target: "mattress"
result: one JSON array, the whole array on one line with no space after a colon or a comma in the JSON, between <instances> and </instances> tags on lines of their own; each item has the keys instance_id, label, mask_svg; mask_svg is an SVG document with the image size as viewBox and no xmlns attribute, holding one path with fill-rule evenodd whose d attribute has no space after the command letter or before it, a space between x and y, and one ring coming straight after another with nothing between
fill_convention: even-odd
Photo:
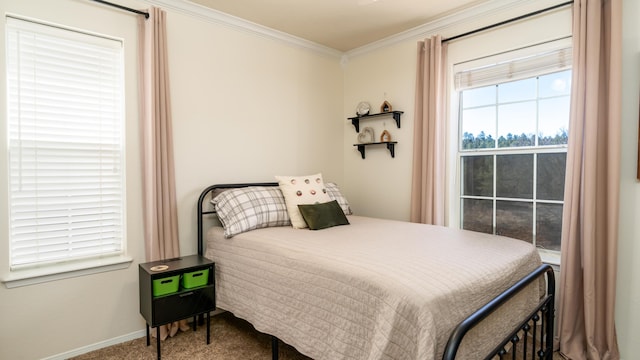
<instances>
[{"instance_id":1,"label":"mattress","mask_svg":"<svg viewBox=\"0 0 640 360\"><path fill-rule=\"evenodd\" d=\"M355 216L349 216L350 224L317 231L287 227L274 227L255 230L225 239L220 226L208 229L205 256L216 262L216 286L217 306L251 322L257 330L276 336L309 357L320 360L355 359L440 359L452 330L459 322L540 265L541 261L534 245L519 240L444 227ZM458 358L474 358L493 349L492 339L506 335L537 303L540 287L532 286L511 301L509 305L493 315L465 339Z\"/></svg>"}]
</instances>

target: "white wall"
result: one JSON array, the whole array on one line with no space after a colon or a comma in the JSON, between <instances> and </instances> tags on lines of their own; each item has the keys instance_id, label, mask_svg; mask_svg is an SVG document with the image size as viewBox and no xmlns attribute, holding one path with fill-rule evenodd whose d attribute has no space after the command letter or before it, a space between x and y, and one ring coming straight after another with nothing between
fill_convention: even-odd
<instances>
[{"instance_id":1,"label":"white wall","mask_svg":"<svg viewBox=\"0 0 640 360\"><path fill-rule=\"evenodd\" d=\"M640 21L640 2L632 0L623 0L623 64L622 68L623 78L622 107L622 139L621 143L622 157L619 240L618 257L618 270L616 308L616 323L618 339L622 359L626 360L635 359L640 352L640 344L637 340L640 333L640 222L638 217L640 213L640 186L636 177L638 154L638 124L639 120L638 111L640 92Z\"/></svg>"},{"instance_id":2,"label":"white wall","mask_svg":"<svg viewBox=\"0 0 640 360\"><path fill-rule=\"evenodd\" d=\"M177 195L179 206L179 225L182 254L196 253L196 200L205 187L213 184L258 181L275 181L274 175L299 175L322 172L325 179L340 183L343 179L342 148L342 71L339 58L319 54L252 34L198 20L179 13L170 13L168 28L170 53L176 169ZM193 35L193 40L184 40Z\"/></svg>"},{"instance_id":3,"label":"white wall","mask_svg":"<svg viewBox=\"0 0 640 360\"><path fill-rule=\"evenodd\" d=\"M411 184L411 173L413 114L415 71L415 42L405 42L349 59L345 67L344 134L344 144L345 184L342 184L355 214L394 219L409 219L409 191ZM405 111L401 118L401 128L397 128L392 117L381 117L360 121L360 131L365 127L372 127L374 131L374 140L378 141L382 131L386 129L391 135L393 141L398 141L395 147L395 158L392 158L386 147L382 145L366 147L365 152L367 158L363 159L354 144L358 143L358 134L348 118L356 115L356 109L359 102L366 101L371 105L370 113L380 113L380 107L386 99L394 110Z\"/></svg>"},{"instance_id":4,"label":"white wall","mask_svg":"<svg viewBox=\"0 0 640 360\"><path fill-rule=\"evenodd\" d=\"M171 83L180 241L182 255L196 253L196 200L203 188L214 183L249 181L274 181L273 175L289 175L322 172L325 178L339 183L343 180L342 147L342 70L339 57L327 55L197 18L176 10L167 9L167 26ZM0 328L0 359L38 359L51 356L67 356L104 341L141 335L145 324L139 313L138 292L138 264L145 261L142 234L139 124L137 118L137 16L85 0L0 0L0 14L10 13L123 38L125 42L127 150L127 252L135 261L126 269L10 289L0 285L0 317L5 325ZM7 157L0 157L0 203L4 205L0 217L0 249L7 249ZM6 148L6 114L0 112L0 140ZM4 26L0 26L0 72L4 72ZM146 1L120 0L120 4L141 9L149 7ZM0 274L8 271L7 250L0 252ZM0 77L0 108L5 109L5 77Z\"/></svg>"}]
</instances>

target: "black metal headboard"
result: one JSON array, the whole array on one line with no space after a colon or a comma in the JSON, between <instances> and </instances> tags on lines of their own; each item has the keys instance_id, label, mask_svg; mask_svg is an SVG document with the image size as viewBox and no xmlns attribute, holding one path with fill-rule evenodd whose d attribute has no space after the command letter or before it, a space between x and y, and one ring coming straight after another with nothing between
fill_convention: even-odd
<instances>
[{"instance_id":1,"label":"black metal headboard","mask_svg":"<svg viewBox=\"0 0 640 360\"><path fill-rule=\"evenodd\" d=\"M205 200L211 192L212 193L218 189L226 189L239 188L253 186L278 186L278 182L266 182L262 183L250 183L228 184L220 184L212 185L204 189L199 197L197 205L197 221L198 233L197 235L198 255L204 255L204 216L210 214L216 214L215 210L204 210L203 207Z\"/></svg>"}]
</instances>

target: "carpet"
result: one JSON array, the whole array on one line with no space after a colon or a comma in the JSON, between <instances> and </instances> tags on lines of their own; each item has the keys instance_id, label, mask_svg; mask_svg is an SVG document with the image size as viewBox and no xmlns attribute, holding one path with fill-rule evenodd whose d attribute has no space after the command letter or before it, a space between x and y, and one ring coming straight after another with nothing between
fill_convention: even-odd
<instances>
[{"instance_id":1,"label":"carpet","mask_svg":"<svg viewBox=\"0 0 640 360\"><path fill-rule=\"evenodd\" d=\"M228 312L224 312L211 317L211 344L206 345L206 330L204 326L199 326L197 331L178 332L175 336L161 342L161 351L162 359L171 360L186 360L213 359L236 360L266 360L271 359L271 336L256 331L252 325ZM156 348L156 339L152 337L150 346L146 346L146 336L138 339L133 340L94 351L72 358L74 360L157 359ZM279 360L286 360L313 360L299 353L292 347L280 341L279 346ZM562 359L556 352L553 357L554 360Z\"/></svg>"},{"instance_id":2,"label":"carpet","mask_svg":"<svg viewBox=\"0 0 640 360\"><path fill-rule=\"evenodd\" d=\"M174 336L161 342L161 351L162 359L197 360L201 359L248 360L271 359L271 336L256 331L251 324L241 319L234 317L231 313L225 312L211 317L211 343L206 345L206 328L200 325L196 331L179 332ZM94 351L72 358L74 360L157 359L156 350L156 339L152 337L150 346L146 346L146 337L137 339ZM284 360L312 360L297 352L292 346L279 342L279 359Z\"/></svg>"}]
</instances>

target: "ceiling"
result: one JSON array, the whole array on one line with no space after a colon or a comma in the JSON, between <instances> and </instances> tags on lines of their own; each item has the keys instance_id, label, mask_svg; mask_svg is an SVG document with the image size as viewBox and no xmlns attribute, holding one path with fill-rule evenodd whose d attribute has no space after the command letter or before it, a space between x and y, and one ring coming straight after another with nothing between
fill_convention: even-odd
<instances>
[{"instance_id":1,"label":"ceiling","mask_svg":"<svg viewBox=\"0 0 640 360\"><path fill-rule=\"evenodd\" d=\"M422 25L437 18L489 1L487 0L230 0L190 0L194 3L273 29L343 52L348 51Z\"/></svg>"}]
</instances>

